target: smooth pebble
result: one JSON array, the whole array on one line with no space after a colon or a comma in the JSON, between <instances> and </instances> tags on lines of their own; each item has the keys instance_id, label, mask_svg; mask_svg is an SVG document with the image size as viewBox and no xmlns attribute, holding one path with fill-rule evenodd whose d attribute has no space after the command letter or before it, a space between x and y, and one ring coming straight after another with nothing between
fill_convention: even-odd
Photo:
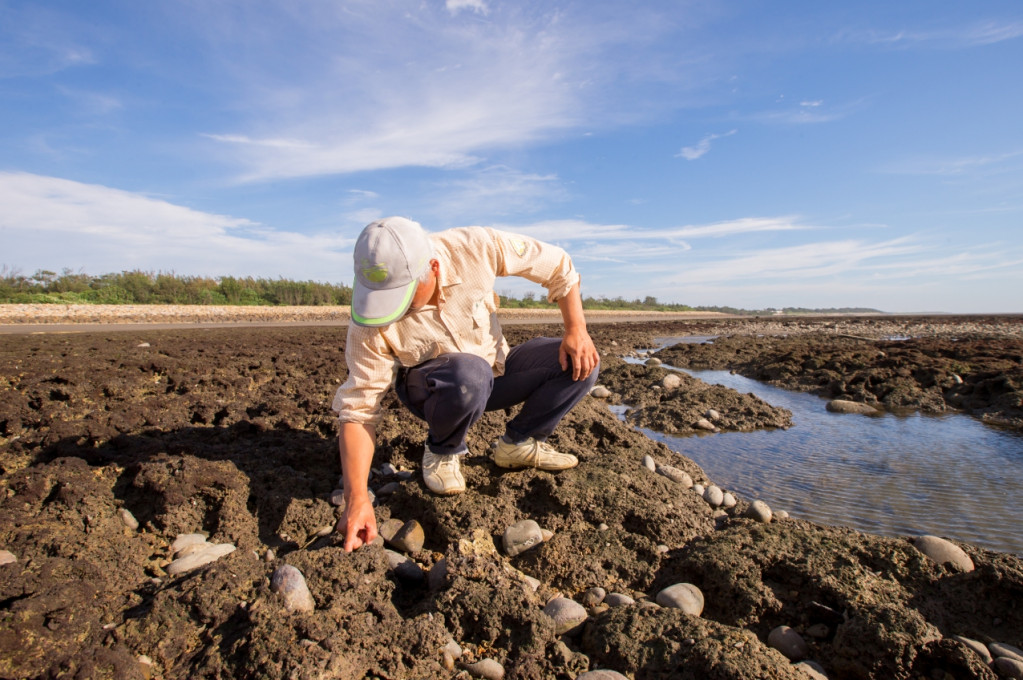
<instances>
[{"instance_id":1,"label":"smooth pebble","mask_svg":"<svg viewBox=\"0 0 1023 680\"><path fill-rule=\"evenodd\" d=\"M409 553L414 553L422 550L425 542L425 534L423 528L417 520L409 520L393 535L389 542L394 546L403 551Z\"/></svg>"},{"instance_id":2,"label":"smooth pebble","mask_svg":"<svg viewBox=\"0 0 1023 680\"><path fill-rule=\"evenodd\" d=\"M303 575L299 569L291 565L284 564L278 567L272 574L270 587L272 591L281 595L284 600L285 608L292 612L312 612L315 608L315 603Z\"/></svg>"},{"instance_id":3,"label":"smooth pebble","mask_svg":"<svg viewBox=\"0 0 1023 680\"><path fill-rule=\"evenodd\" d=\"M705 490L704 484L695 484L691 487L694 492L702 497Z\"/></svg>"},{"instance_id":4,"label":"smooth pebble","mask_svg":"<svg viewBox=\"0 0 1023 680\"><path fill-rule=\"evenodd\" d=\"M628 680L628 677L616 671L604 669L597 669L599 670L588 671L576 676L576 680Z\"/></svg>"},{"instance_id":5,"label":"smooth pebble","mask_svg":"<svg viewBox=\"0 0 1023 680\"><path fill-rule=\"evenodd\" d=\"M0 550L0 565L10 564L17 562L17 558L12 552L5 550Z\"/></svg>"},{"instance_id":6,"label":"smooth pebble","mask_svg":"<svg viewBox=\"0 0 1023 680\"><path fill-rule=\"evenodd\" d=\"M720 413L714 409L710 409L704 414L707 418L713 421L719 420L721 417Z\"/></svg>"},{"instance_id":7,"label":"smooth pebble","mask_svg":"<svg viewBox=\"0 0 1023 680\"><path fill-rule=\"evenodd\" d=\"M951 564L961 572L970 572L974 570L974 563L967 553L958 546L945 539L931 535L924 535L916 538L913 542L915 548L938 564Z\"/></svg>"},{"instance_id":8,"label":"smooth pebble","mask_svg":"<svg viewBox=\"0 0 1023 680\"><path fill-rule=\"evenodd\" d=\"M993 660L992 666L999 674L1000 676L1014 680L1023 680L1023 662L1009 657L1000 657Z\"/></svg>"},{"instance_id":9,"label":"smooth pebble","mask_svg":"<svg viewBox=\"0 0 1023 680\"><path fill-rule=\"evenodd\" d=\"M609 389L601 385L597 385L590 390L590 395L596 398L601 398L601 399L610 397L611 393Z\"/></svg>"},{"instance_id":10,"label":"smooth pebble","mask_svg":"<svg viewBox=\"0 0 1023 680\"><path fill-rule=\"evenodd\" d=\"M703 495L704 500L712 507L718 507L723 504L724 494L720 488L714 485L711 485L706 488Z\"/></svg>"},{"instance_id":11,"label":"smooth pebble","mask_svg":"<svg viewBox=\"0 0 1023 680\"><path fill-rule=\"evenodd\" d=\"M990 664L993 659L993 655L983 643L963 636L953 635L951 639L958 641L976 653L986 664Z\"/></svg>"},{"instance_id":12,"label":"smooth pebble","mask_svg":"<svg viewBox=\"0 0 1023 680\"><path fill-rule=\"evenodd\" d=\"M562 597L555 597L544 607L543 612L554 621L556 635L561 635L572 632L581 627L588 617L586 610L582 605L568 598Z\"/></svg>"},{"instance_id":13,"label":"smooth pebble","mask_svg":"<svg viewBox=\"0 0 1023 680\"><path fill-rule=\"evenodd\" d=\"M505 552L508 556L513 557L543 542L543 535L539 526L534 520L526 519L514 523L505 530L503 537L503 545Z\"/></svg>"},{"instance_id":14,"label":"smooth pebble","mask_svg":"<svg viewBox=\"0 0 1023 680\"><path fill-rule=\"evenodd\" d=\"M738 503L734 495L728 492L725 492L722 497L722 501L721 506L727 508L733 508Z\"/></svg>"},{"instance_id":15,"label":"smooth pebble","mask_svg":"<svg viewBox=\"0 0 1023 680\"><path fill-rule=\"evenodd\" d=\"M693 486L693 481L690 475L681 469L668 465L659 465L655 467L657 473L683 485L684 487L689 488Z\"/></svg>"},{"instance_id":16,"label":"smooth pebble","mask_svg":"<svg viewBox=\"0 0 1023 680\"><path fill-rule=\"evenodd\" d=\"M594 587L587 590L582 596L582 604L588 607L592 607L603 602L607 594L604 588L598 587Z\"/></svg>"},{"instance_id":17,"label":"smooth pebble","mask_svg":"<svg viewBox=\"0 0 1023 680\"><path fill-rule=\"evenodd\" d=\"M338 488L333 490L330 494L329 499L330 504L334 506L341 507L345 506L344 493L343 488Z\"/></svg>"},{"instance_id":18,"label":"smooth pebble","mask_svg":"<svg viewBox=\"0 0 1023 680\"><path fill-rule=\"evenodd\" d=\"M382 486L376 491L379 496L384 496L392 494L400 490L402 485L396 481L392 481Z\"/></svg>"},{"instance_id":19,"label":"smooth pebble","mask_svg":"<svg viewBox=\"0 0 1023 680\"><path fill-rule=\"evenodd\" d=\"M422 568L415 562L406 556L392 550L386 549L384 551L390 569L402 580L416 583L421 582L426 578Z\"/></svg>"},{"instance_id":20,"label":"smooth pebble","mask_svg":"<svg viewBox=\"0 0 1023 680\"><path fill-rule=\"evenodd\" d=\"M631 597L622 593L612 592L604 598L603 603L613 607L625 606L635 604L635 600Z\"/></svg>"},{"instance_id":21,"label":"smooth pebble","mask_svg":"<svg viewBox=\"0 0 1023 680\"><path fill-rule=\"evenodd\" d=\"M680 386L682 381L680 376L672 372L661 380L661 386L666 389L674 389Z\"/></svg>"},{"instance_id":22,"label":"smooth pebble","mask_svg":"<svg viewBox=\"0 0 1023 680\"><path fill-rule=\"evenodd\" d=\"M120 508L118 513L124 525L131 530L137 530L139 527L139 523L132 513L127 508Z\"/></svg>"},{"instance_id":23,"label":"smooth pebble","mask_svg":"<svg viewBox=\"0 0 1023 680\"><path fill-rule=\"evenodd\" d=\"M829 680L823 669L820 665L812 661L803 661L792 666L802 672L805 676L814 680Z\"/></svg>"},{"instance_id":24,"label":"smooth pebble","mask_svg":"<svg viewBox=\"0 0 1023 680\"><path fill-rule=\"evenodd\" d=\"M746 516L762 523L770 523L772 519L772 511L765 501L757 500L751 504L746 513Z\"/></svg>"},{"instance_id":25,"label":"smooth pebble","mask_svg":"<svg viewBox=\"0 0 1023 680\"><path fill-rule=\"evenodd\" d=\"M803 659L809 652L809 647L801 635L789 626L782 625L772 629L768 636L768 644L791 660L796 661Z\"/></svg>"},{"instance_id":26,"label":"smooth pebble","mask_svg":"<svg viewBox=\"0 0 1023 680\"><path fill-rule=\"evenodd\" d=\"M191 533L189 534L180 534L176 536L175 540L171 545L171 551L173 555L189 545L206 543L207 539L205 535L196 533Z\"/></svg>"},{"instance_id":27,"label":"smooth pebble","mask_svg":"<svg viewBox=\"0 0 1023 680\"><path fill-rule=\"evenodd\" d=\"M646 454L643 459L643 465L651 471L656 472L657 465L652 456Z\"/></svg>"},{"instance_id":28,"label":"smooth pebble","mask_svg":"<svg viewBox=\"0 0 1023 680\"><path fill-rule=\"evenodd\" d=\"M226 543L222 544L207 544L206 548L183 557L173 560L166 568L166 573L172 576L185 573L215 561L222 557L235 551L235 546L231 544Z\"/></svg>"},{"instance_id":29,"label":"smooth pebble","mask_svg":"<svg viewBox=\"0 0 1023 680\"><path fill-rule=\"evenodd\" d=\"M987 646L992 656L996 658L1001 657L1014 659L1019 661L1023 661L1023 650L1005 643L992 643Z\"/></svg>"},{"instance_id":30,"label":"smooth pebble","mask_svg":"<svg viewBox=\"0 0 1023 680\"><path fill-rule=\"evenodd\" d=\"M848 400L835 399L827 403L826 410L833 413L852 414L865 414L869 415L878 413L877 409L867 404Z\"/></svg>"},{"instance_id":31,"label":"smooth pebble","mask_svg":"<svg viewBox=\"0 0 1023 680\"><path fill-rule=\"evenodd\" d=\"M659 592L655 599L657 604L666 607L681 609L688 614L695 616L700 616L704 607L704 596L698 587L689 583L679 583L668 587Z\"/></svg>"},{"instance_id":32,"label":"smooth pebble","mask_svg":"<svg viewBox=\"0 0 1023 680\"><path fill-rule=\"evenodd\" d=\"M644 362L646 366L655 367L662 365L662 361L657 358L651 357Z\"/></svg>"},{"instance_id":33,"label":"smooth pebble","mask_svg":"<svg viewBox=\"0 0 1023 680\"><path fill-rule=\"evenodd\" d=\"M479 678L483 678L486 680L502 680L505 675L505 669L500 663L493 659L487 658L465 666L466 670L473 676Z\"/></svg>"},{"instance_id":34,"label":"smooth pebble","mask_svg":"<svg viewBox=\"0 0 1023 680\"><path fill-rule=\"evenodd\" d=\"M694 428L697 429L707 431L715 432L719 429L715 425L705 418L701 418L694 424Z\"/></svg>"}]
</instances>

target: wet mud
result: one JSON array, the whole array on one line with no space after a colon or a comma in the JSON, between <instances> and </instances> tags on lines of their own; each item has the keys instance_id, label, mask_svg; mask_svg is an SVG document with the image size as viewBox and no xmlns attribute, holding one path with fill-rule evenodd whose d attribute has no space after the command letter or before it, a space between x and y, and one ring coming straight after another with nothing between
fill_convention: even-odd
<instances>
[{"instance_id":1,"label":"wet mud","mask_svg":"<svg viewBox=\"0 0 1023 680\"><path fill-rule=\"evenodd\" d=\"M711 345L682 346L656 354L669 365L726 368L788 386L903 408L951 408L1013 426L1019 417L1019 340L1003 336L899 342L816 336L817 329L767 337L753 323L607 323L590 327L603 357L601 380L612 396L586 399L563 421L550 443L580 458L579 468L557 473L498 470L486 455L509 414L489 413L470 431L466 494L441 499L427 493L417 467L426 429L389 397L375 457L378 519L418 520L426 536L424 548L408 555L416 569L395 569L380 545L345 554L336 535L316 536L340 515L329 499L341 473L330 401L345 375L343 327L187 330L5 337L0 354L0 546L18 559L0 566L0 678L470 678L465 666L487 657L502 664L507 678L573 678L590 669L612 669L632 678L806 678L802 671L767 642L770 631L783 624L803 633L810 657L833 678L995 678L995 672L952 635L1023 647L1023 563L1019 558L959 543L977 566L970 573L930 561L907 538L884 538L797 520L762 523L744 517L749 498L727 511L716 510L691 490L643 466L644 457L685 470L696 483L713 483L697 465L634 430L632 424L684 433L714 408L720 430L787 426L786 413L756 399L684 377L676 387L663 387L669 369L625 362L619 357L654 345L657 337L706 333L721 336ZM634 605L592 607L583 626L559 636L543 608L557 594L582 602L591 587L630 596ZM238 549L207 566L176 576L167 575L171 542L182 533L199 533ZM290 614L269 578L282 563L299 568L315 600L315 611ZM509 559L500 546L506 526L530 518L554 535L542 544ZM653 604L659 590L684 581L701 589L707 604L700 618ZM557 326L509 326L512 344L539 334L557 335ZM463 650L457 661L441 650L453 639ZM614 403L629 408L625 423L609 408ZM135 529L125 525L122 509L139 521Z\"/></svg>"}]
</instances>

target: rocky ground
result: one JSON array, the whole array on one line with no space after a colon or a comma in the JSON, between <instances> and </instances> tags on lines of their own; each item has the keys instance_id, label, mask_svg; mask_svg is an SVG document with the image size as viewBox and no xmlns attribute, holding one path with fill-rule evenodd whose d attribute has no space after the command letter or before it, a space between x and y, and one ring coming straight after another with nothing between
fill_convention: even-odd
<instances>
[{"instance_id":1,"label":"rocky ground","mask_svg":"<svg viewBox=\"0 0 1023 680\"><path fill-rule=\"evenodd\" d=\"M787 414L755 398L708 386L669 370L618 358L653 346L657 336L722 335L711 345L690 345L656 353L664 362L728 368L783 384L887 407L958 408L1012 427L1019 417L1020 323L1016 318L782 321L775 319L593 324L607 397L588 397L565 419L551 443L580 457L580 467L562 472L502 472L487 459L488 444L501 432L506 413L489 413L471 431L465 495L433 498L420 481L417 459L426 430L389 399L374 462L379 522L391 519L409 535L346 555L330 530L340 511L330 502L340 474L330 400L345 375L343 327L206 329L10 336L0 346L0 552L0 622L0 678L439 678L472 677L575 678L599 668L634 678L881 678L994 678L1018 672L1010 658L989 662L956 635L1009 654L1023 643L1023 561L960 543L961 555L931 559L909 538L884 538L792 519L752 519L753 498L715 507L688 485L714 486L699 467L617 419L608 404L627 404L629 420L664 430L735 429L788 426ZM189 570L171 548L186 533L233 551ZM526 519L547 531L546 540L510 557L505 530ZM663 591L686 582L701 594L702 607L679 610ZM280 584L285 565L298 568L312 598ZM512 343L558 328L537 325L507 328Z\"/></svg>"}]
</instances>

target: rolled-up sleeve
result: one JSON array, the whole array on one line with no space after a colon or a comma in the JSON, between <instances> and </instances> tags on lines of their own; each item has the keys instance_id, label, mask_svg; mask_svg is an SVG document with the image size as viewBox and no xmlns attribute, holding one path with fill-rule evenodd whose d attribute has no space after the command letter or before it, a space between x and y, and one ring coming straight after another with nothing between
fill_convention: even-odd
<instances>
[{"instance_id":1,"label":"rolled-up sleeve","mask_svg":"<svg viewBox=\"0 0 1023 680\"><path fill-rule=\"evenodd\" d=\"M497 276L520 276L543 286L548 292L547 301L556 302L567 295L580 281L580 276L567 252L560 247L523 235L493 229L489 229L496 249Z\"/></svg>"},{"instance_id":2,"label":"rolled-up sleeve","mask_svg":"<svg viewBox=\"0 0 1023 680\"><path fill-rule=\"evenodd\" d=\"M331 407L337 414L340 422L350 422L371 425L376 425L381 419L381 404L386 393L393 381L397 366L394 355L377 329L364 327L351 323L348 328L345 352L348 369L348 378L337 391Z\"/></svg>"}]
</instances>

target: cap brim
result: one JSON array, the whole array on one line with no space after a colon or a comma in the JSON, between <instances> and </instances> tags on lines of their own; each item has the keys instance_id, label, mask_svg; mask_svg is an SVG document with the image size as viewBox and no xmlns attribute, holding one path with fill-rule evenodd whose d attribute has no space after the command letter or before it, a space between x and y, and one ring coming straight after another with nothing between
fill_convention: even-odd
<instances>
[{"instance_id":1,"label":"cap brim","mask_svg":"<svg viewBox=\"0 0 1023 680\"><path fill-rule=\"evenodd\" d=\"M386 326L396 321L403 316L410 306L419 282L415 279L405 286L389 289L376 290L363 287L356 278L353 288L353 296L351 310L351 318L356 324L371 327Z\"/></svg>"}]
</instances>

